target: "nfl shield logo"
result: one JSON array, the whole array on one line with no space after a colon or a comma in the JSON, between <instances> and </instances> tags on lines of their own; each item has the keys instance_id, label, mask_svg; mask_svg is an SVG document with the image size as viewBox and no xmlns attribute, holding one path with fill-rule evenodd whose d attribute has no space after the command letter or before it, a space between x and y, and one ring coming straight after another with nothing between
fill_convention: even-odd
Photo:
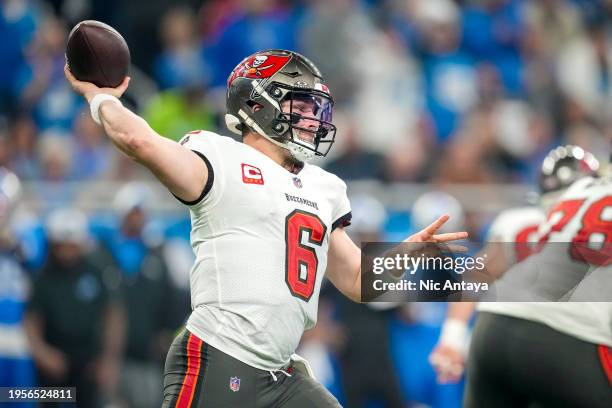
<instances>
[{"instance_id":1,"label":"nfl shield logo","mask_svg":"<svg viewBox=\"0 0 612 408\"><path fill-rule=\"evenodd\" d=\"M230 380L229 386L232 391L235 392L239 391L240 387L240 378L236 377L231 377Z\"/></svg>"},{"instance_id":2,"label":"nfl shield logo","mask_svg":"<svg viewBox=\"0 0 612 408\"><path fill-rule=\"evenodd\" d=\"M293 177L293 181L294 185L298 188L302 188L302 183L301 179L297 177Z\"/></svg>"}]
</instances>

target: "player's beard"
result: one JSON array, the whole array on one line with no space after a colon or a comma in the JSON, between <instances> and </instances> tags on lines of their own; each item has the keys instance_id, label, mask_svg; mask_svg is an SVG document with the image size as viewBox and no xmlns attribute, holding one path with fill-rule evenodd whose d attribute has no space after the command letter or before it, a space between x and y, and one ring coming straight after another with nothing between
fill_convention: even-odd
<instances>
[{"instance_id":1,"label":"player's beard","mask_svg":"<svg viewBox=\"0 0 612 408\"><path fill-rule=\"evenodd\" d=\"M284 167L289 171L293 173L296 173L303 168L304 164L305 163L301 161L289 154L283 163L283 167Z\"/></svg>"},{"instance_id":2,"label":"player's beard","mask_svg":"<svg viewBox=\"0 0 612 408\"><path fill-rule=\"evenodd\" d=\"M300 143L308 146L313 149L317 148L316 147L314 142L315 138L315 134L312 132L305 130L294 129L294 140L295 140Z\"/></svg>"}]
</instances>

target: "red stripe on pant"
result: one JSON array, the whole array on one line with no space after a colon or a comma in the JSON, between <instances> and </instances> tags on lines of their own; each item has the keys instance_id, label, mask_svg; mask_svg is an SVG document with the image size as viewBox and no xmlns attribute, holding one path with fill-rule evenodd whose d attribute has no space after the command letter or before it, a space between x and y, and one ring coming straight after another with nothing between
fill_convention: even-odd
<instances>
[{"instance_id":1,"label":"red stripe on pant","mask_svg":"<svg viewBox=\"0 0 612 408\"><path fill-rule=\"evenodd\" d=\"M186 349L187 352L188 366L175 408L190 408L194 396L201 363L201 352L202 340L190 333L189 336Z\"/></svg>"},{"instance_id":2,"label":"red stripe on pant","mask_svg":"<svg viewBox=\"0 0 612 408\"><path fill-rule=\"evenodd\" d=\"M603 345L598 345L598 352L602 366L610 384L612 384L612 352L609 346Z\"/></svg>"}]
</instances>

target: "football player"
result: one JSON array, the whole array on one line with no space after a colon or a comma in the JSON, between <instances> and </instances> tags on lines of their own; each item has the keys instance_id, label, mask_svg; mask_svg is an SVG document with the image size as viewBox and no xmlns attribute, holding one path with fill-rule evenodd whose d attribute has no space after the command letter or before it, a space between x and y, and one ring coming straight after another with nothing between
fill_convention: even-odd
<instances>
[{"instance_id":1,"label":"football player","mask_svg":"<svg viewBox=\"0 0 612 408\"><path fill-rule=\"evenodd\" d=\"M576 146L567 145L554 149L547 155L541 167L539 184L541 207L534 206L515 208L504 211L495 219L489 231L488 244L482 252L488 255L487 269L494 277L499 277L511 266L526 259L535 248L533 244L539 240L538 228L546 219L546 211L551 210L560 196L572 183L581 178L595 175L599 164L593 155ZM439 381L444 382L458 381L462 375L465 363L464 359L467 343L467 326L476 305L470 302L450 303L446 320L438 343L429 359L437 372ZM505 313L514 306L512 304L483 302L478 305L478 310L493 313Z\"/></svg>"},{"instance_id":2,"label":"football player","mask_svg":"<svg viewBox=\"0 0 612 408\"><path fill-rule=\"evenodd\" d=\"M336 399L309 375L306 363L293 354L304 331L316 323L318 296L324 274L346 296L359 302L361 293L360 251L343 229L352 219L345 184L339 178L307 163L313 156L324 156L333 145L336 129L332 122L333 99L321 73L308 59L294 52L268 49L246 58L234 70L228 79L226 124L231 131L242 136L243 143L205 131L192 132L177 143L156 134L144 120L122 106L118 99L128 87L129 77L116 89L102 89L75 79L66 66L66 75L73 88L89 102L94 119L103 125L109 137L127 155L149 168L166 187L191 210L191 240L196 259L191 271L192 312L184 332L177 337L169 350L165 370L163 407L338 407ZM422 231L408 238L409 242L445 242L466 238L466 233L435 234L448 217L444 215Z\"/></svg>"},{"instance_id":3,"label":"football player","mask_svg":"<svg viewBox=\"0 0 612 408\"><path fill-rule=\"evenodd\" d=\"M565 406L612 407L612 303L603 301L611 297L608 291L607 297L583 296L580 302L557 302L490 304L479 315L474 328L467 367L467 384L464 407L502 406L515 407L540 406L561 407ZM611 246L612 232L612 182L609 176L601 178L588 177L576 181L559 199L548 213L546 221L539 231L544 247L508 272L530 265L538 266L524 271L537 273L536 287L549 280L555 284L542 287L555 298L570 299L593 269L605 270L610 275L612 256ZM562 163L567 151L560 150L554 167L564 167L563 173L568 174L576 171L576 167ZM582 154L575 146L572 150L578 159Z\"/></svg>"}]
</instances>

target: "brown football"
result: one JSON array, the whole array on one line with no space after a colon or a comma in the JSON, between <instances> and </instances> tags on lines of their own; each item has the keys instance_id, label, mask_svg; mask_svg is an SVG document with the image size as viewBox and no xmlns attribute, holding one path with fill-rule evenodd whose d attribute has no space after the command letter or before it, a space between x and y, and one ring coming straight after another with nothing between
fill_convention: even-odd
<instances>
[{"instance_id":1,"label":"brown football","mask_svg":"<svg viewBox=\"0 0 612 408\"><path fill-rule=\"evenodd\" d=\"M79 80L93 83L100 87L116 87L120 85L128 74L130 62L130 53L126 41L117 31L110 26L101 22L93 20L87 20L79 23L70 32L66 49L66 57L68 66L73 75Z\"/></svg>"}]
</instances>

